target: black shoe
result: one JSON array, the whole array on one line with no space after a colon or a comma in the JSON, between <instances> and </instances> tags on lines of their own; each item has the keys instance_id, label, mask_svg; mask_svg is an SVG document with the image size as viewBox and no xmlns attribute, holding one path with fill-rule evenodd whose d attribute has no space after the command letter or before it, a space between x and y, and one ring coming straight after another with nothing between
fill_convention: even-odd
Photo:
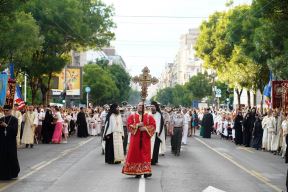
<instances>
[{"instance_id":1,"label":"black shoe","mask_svg":"<svg viewBox=\"0 0 288 192\"><path fill-rule=\"evenodd\" d=\"M144 178L147 178L152 176L152 174L144 174Z\"/></svg>"},{"instance_id":2,"label":"black shoe","mask_svg":"<svg viewBox=\"0 0 288 192\"><path fill-rule=\"evenodd\" d=\"M141 178L141 175L136 175L135 178L139 178L137 179Z\"/></svg>"},{"instance_id":3,"label":"black shoe","mask_svg":"<svg viewBox=\"0 0 288 192\"><path fill-rule=\"evenodd\" d=\"M30 144L30 148L33 148L33 144Z\"/></svg>"},{"instance_id":4,"label":"black shoe","mask_svg":"<svg viewBox=\"0 0 288 192\"><path fill-rule=\"evenodd\" d=\"M30 147L29 146L29 144L26 144L26 148Z\"/></svg>"}]
</instances>

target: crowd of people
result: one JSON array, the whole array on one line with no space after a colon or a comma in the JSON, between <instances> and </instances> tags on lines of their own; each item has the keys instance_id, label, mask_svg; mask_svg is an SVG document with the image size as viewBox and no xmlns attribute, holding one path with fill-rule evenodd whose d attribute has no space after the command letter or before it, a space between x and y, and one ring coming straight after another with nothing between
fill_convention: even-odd
<instances>
[{"instance_id":1,"label":"crowd of people","mask_svg":"<svg viewBox=\"0 0 288 192\"><path fill-rule=\"evenodd\" d=\"M100 107L78 108L66 108L54 106L28 106L23 110L19 111L16 106L12 109L6 106L0 112L0 165L11 164L11 169L0 166L0 179L9 179L17 177L20 169L17 157L17 147L33 148L35 143L52 144L59 144L69 142L69 137L73 135L82 138L90 136L100 136L102 141L102 148L106 164L118 164L125 161L122 172L122 174L135 175L138 179L143 174L145 178L152 176L151 165L158 165L158 156L166 154L166 138L171 136L171 151L175 156L179 156L181 151L181 146L187 144L187 138L195 135L198 128L202 138L211 138L211 134L219 135L221 139L230 140L236 144L263 150L284 156L286 151L286 136L288 132L288 116L282 110L268 110L262 116L256 108L232 111L220 110L213 110L206 108L202 110L189 108L177 107L170 107L162 106L158 103L153 101L150 105L145 105L140 102L137 106L133 107L124 102L120 105L116 103ZM14 153L9 154L15 159L14 163L8 162L9 158L4 157L5 151L13 149Z\"/></svg>"}]
</instances>

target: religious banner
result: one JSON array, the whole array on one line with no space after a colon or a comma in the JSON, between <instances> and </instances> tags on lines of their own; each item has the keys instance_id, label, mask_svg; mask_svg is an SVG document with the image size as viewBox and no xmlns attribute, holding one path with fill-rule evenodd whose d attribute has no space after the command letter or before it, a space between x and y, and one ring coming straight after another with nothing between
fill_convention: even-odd
<instances>
[{"instance_id":1,"label":"religious banner","mask_svg":"<svg viewBox=\"0 0 288 192\"><path fill-rule=\"evenodd\" d=\"M278 81L278 80L276 81L272 81L272 107L273 109L278 108L283 108L286 112L288 109L288 80L282 80Z\"/></svg>"},{"instance_id":2,"label":"religious banner","mask_svg":"<svg viewBox=\"0 0 288 192\"><path fill-rule=\"evenodd\" d=\"M8 80L8 75L6 74L0 74L0 106L2 106L3 107L5 103L6 99L6 92Z\"/></svg>"},{"instance_id":3,"label":"religious banner","mask_svg":"<svg viewBox=\"0 0 288 192\"><path fill-rule=\"evenodd\" d=\"M81 84L81 74L82 76L81 68L64 68L61 73L56 75L57 81L58 79L58 88L56 89L52 89L53 96L54 95L60 95L65 89L66 91L66 95L80 96Z\"/></svg>"},{"instance_id":4,"label":"religious banner","mask_svg":"<svg viewBox=\"0 0 288 192\"><path fill-rule=\"evenodd\" d=\"M12 109L13 108L15 95L16 85L16 81L13 79L11 79L9 78L7 86L6 97L5 105L9 105Z\"/></svg>"}]
</instances>

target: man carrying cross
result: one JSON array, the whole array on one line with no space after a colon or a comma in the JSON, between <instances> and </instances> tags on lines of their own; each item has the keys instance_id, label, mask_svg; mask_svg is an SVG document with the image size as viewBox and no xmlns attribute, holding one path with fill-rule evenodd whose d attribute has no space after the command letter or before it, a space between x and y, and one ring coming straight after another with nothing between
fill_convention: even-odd
<instances>
[{"instance_id":1,"label":"man carrying cross","mask_svg":"<svg viewBox=\"0 0 288 192\"><path fill-rule=\"evenodd\" d=\"M159 81L155 78L152 78L149 74L149 68L145 67L142 74L138 77L133 78L134 83L140 83L142 91L141 92L142 101L138 104L136 113L130 115L127 120L127 127L131 134L130 141L129 149L127 154L126 161L122 170L122 174L135 175L139 179L143 174L145 179L152 176L151 165L151 138L154 134L156 127L156 123L152 115L145 113L145 108L144 103L147 96L147 89L150 84L155 84Z\"/></svg>"},{"instance_id":2,"label":"man carrying cross","mask_svg":"<svg viewBox=\"0 0 288 192\"><path fill-rule=\"evenodd\" d=\"M146 178L152 176L151 165L151 138L155 131L156 127L156 123L153 117L147 113L143 114L143 102L140 102L137 107L137 113L132 114L128 117L127 122L127 126L131 134L129 148L124 166L122 172L123 174L132 175L136 175L136 178L140 178L142 174ZM142 120L142 113L144 118Z\"/></svg>"}]
</instances>

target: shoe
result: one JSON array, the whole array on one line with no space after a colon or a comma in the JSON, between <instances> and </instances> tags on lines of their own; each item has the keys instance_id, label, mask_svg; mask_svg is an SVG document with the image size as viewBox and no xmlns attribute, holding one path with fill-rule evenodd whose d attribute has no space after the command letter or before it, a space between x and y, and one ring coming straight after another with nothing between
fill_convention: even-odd
<instances>
[{"instance_id":1,"label":"shoe","mask_svg":"<svg viewBox=\"0 0 288 192\"><path fill-rule=\"evenodd\" d=\"M152 174L144 174L144 178L147 178L152 176Z\"/></svg>"},{"instance_id":2,"label":"shoe","mask_svg":"<svg viewBox=\"0 0 288 192\"><path fill-rule=\"evenodd\" d=\"M30 148L33 148L33 144L30 144Z\"/></svg>"},{"instance_id":3,"label":"shoe","mask_svg":"<svg viewBox=\"0 0 288 192\"><path fill-rule=\"evenodd\" d=\"M26 144L26 148L30 147L29 146L29 144Z\"/></svg>"},{"instance_id":4,"label":"shoe","mask_svg":"<svg viewBox=\"0 0 288 192\"><path fill-rule=\"evenodd\" d=\"M139 178L137 179L141 178L141 175L136 175L135 178Z\"/></svg>"}]
</instances>

